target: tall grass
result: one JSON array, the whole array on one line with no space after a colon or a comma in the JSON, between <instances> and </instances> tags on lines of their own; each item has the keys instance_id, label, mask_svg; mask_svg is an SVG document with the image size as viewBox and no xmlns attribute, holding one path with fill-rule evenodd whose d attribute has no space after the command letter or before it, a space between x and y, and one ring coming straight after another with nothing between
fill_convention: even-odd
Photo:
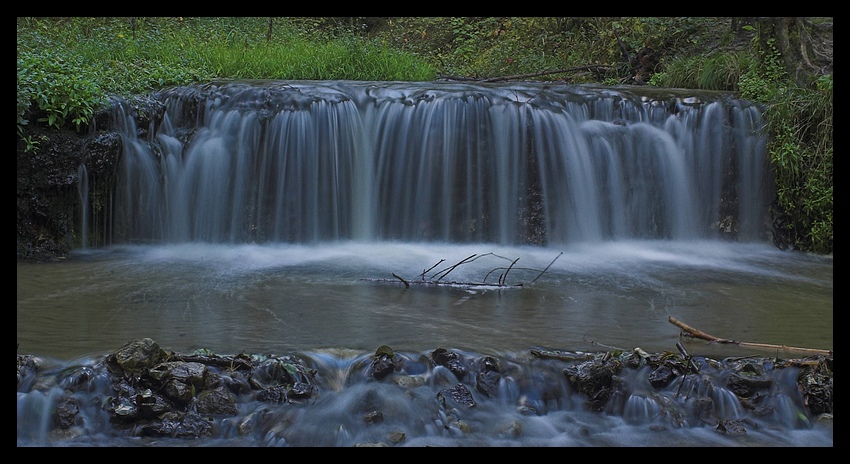
<instances>
[{"instance_id":1,"label":"tall grass","mask_svg":"<svg viewBox=\"0 0 850 464\"><path fill-rule=\"evenodd\" d=\"M354 34L338 34L329 38L307 38L297 27L297 19L264 18L17 18L18 79L18 128L28 123L27 113L38 113L38 120L59 127L72 121L78 125L87 123L94 108L103 103L105 95L129 96L167 87L203 82L218 78L308 80L397 80L412 81L433 80L436 74L432 66L414 54L383 46Z\"/></svg>"},{"instance_id":2,"label":"tall grass","mask_svg":"<svg viewBox=\"0 0 850 464\"><path fill-rule=\"evenodd\" d=\"M695 56L674 60L666 64L665 71L654 77L652 84L665 87L690 88L724 91L737 91L740 78L753 66L757 64L757 58L747 53L716 53L705 56Z\"/></svg>"}]
</instances>

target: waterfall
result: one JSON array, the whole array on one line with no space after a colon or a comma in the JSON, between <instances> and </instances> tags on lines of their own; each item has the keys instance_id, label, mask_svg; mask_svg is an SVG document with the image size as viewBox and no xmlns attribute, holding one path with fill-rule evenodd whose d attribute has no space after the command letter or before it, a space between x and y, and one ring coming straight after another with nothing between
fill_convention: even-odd
<instances>
[{"instance_id":1,"label":"waterfall","mask_svg":"<svg viewBox=\"0 0 850 464\"><path fill-rule=\"evenodd\" d=\"M88 173L85 164L81 164L78 168L77 172L78 180L77 187L81 209L81 222L80 226L81 236L81 248L86 249L88 245L89 215L89 191Z\"/></svg>"},{"instance_id":2,"label":"waterfall","mask_svg":"<svg viewBox=\"0 0 850 464\"><path fill-rule=\"evenodd\" d=\"M688 94L683 91L616 88L535 83L487 85L446 83L322 81L221 83L171 89L156 95L165 103L165 112L141 138L127 105L116 105L115 119L125 143L112 220L118 242L309 243L343 240L380 241L492 242L502 244L554 244L633 239L713 239L732 231L739 241L763 240L767 205L765 147L758 106L719 93Z\"/></svg>"}]
</instances>

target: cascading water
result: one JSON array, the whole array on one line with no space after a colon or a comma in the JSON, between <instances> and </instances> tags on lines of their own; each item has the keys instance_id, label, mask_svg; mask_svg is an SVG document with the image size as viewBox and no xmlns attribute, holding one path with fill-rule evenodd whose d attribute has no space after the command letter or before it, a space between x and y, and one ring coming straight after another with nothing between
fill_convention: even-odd
<instances>
[{"instance_id":1,"label":"cascading water","mask_svg":"<svg viewBox=\"0 0 850 464\"><path fill-rule=\"evenodd\" d=\"M743 242L762 238L767 201L764 136L759 132L759 108L718 94L699 98L670 95L642 99L624 91L553 85L480 86L455 84L322 82L279 83L263 82L173 89L162 94L168 109L144 141L137 137L135 123L123 105L115 109L126 143L115 214L116 242L306 243L338 240L476 242L507 244L562 244L624 239L717 239L724 220Z\"/></svg>"},{"instance_id":2,"label":"cascading water","mask_svg":"<svg viewBox=\"0 0 850 464\"><path fill-rule=\"evenodd\" d=\"M721 93L538 84L474 85L450 83L323 82L231 82L171 89L154 96L165 112L135 111L128 101L115 104L114 131L121 134L124 149L117 171L111 159L79 168L82 236L87 245L52 263L18 263L17 329L18 355L17 444L28 446L833 446L831 358L826 402L806 400L796 382L806 363L776 369L778 360L749 361L750 355L798 356L777 346L833 349L833 258L779 250L767 238L765 218L772 193L758 107ZM116 373L106 355L140 338L154 340L166 357L138 374ZM671 316L713 334L768 344L755 349L689 339L667 320ZM402 286L400 276L413 283L430 268L461 283L443 286ZM297 357L315 376L310 385L266 374L290 372ZM385 378L372 377L372 359L391 350L395 365ZM459 355L468 364L465 376L435 361L435 353ZM679 342L694 356L686 363L675 355ZM180 372L189 373L191 388L178 388ZM464 285L487 278L506 286ZM245 371L234 359L263 362ZM755 393L741 392L744 380L754 382Z\"/></svg>"}]
</instances>

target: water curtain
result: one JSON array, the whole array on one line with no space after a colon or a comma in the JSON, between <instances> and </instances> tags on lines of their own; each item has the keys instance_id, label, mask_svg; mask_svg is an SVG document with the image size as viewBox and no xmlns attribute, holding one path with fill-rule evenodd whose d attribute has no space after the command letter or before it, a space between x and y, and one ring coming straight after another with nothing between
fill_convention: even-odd
<instances>
[{"instance_id":1,"label":"water curtain","mask_svg":"<svg viewBox=\"0 0 850 464\"><path fill-rule=\"evenodd\" d=\"M533 83L492 85L345 81L220 83L171 89L158 94L166 111L141 133L127 104L116 105L115 112L125 144L112 221L116 242L309 243L344 240L381 241L489 242L503 244L557 244L628 239L701 239L731 236L742 241L762 240L768 197L765 142L759 107L726 94L705 92L700 95L649 88L632 89Z\"/></svg>"}]
</instances>

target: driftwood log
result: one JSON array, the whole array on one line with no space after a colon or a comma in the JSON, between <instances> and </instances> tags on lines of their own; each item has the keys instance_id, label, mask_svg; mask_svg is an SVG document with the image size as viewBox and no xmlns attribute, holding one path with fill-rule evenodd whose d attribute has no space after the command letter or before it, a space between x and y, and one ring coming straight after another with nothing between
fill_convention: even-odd
<instances>
[{"instance_id":1,"label":"driftwood log","mask_svg":"<svg viewBox=\"0 0 850 464\"><path fill-rule=\"evenodd\" d=\"M668 321L684 330L683 335L706 340L713 343L732 344L745 347L765 348L812 355L832 356L834 351L830 350L794 347L783 345L779 345L759 343L754 343L722 338L711 335L689 326L670 315Z\"/></svg>"}]
</instances>

